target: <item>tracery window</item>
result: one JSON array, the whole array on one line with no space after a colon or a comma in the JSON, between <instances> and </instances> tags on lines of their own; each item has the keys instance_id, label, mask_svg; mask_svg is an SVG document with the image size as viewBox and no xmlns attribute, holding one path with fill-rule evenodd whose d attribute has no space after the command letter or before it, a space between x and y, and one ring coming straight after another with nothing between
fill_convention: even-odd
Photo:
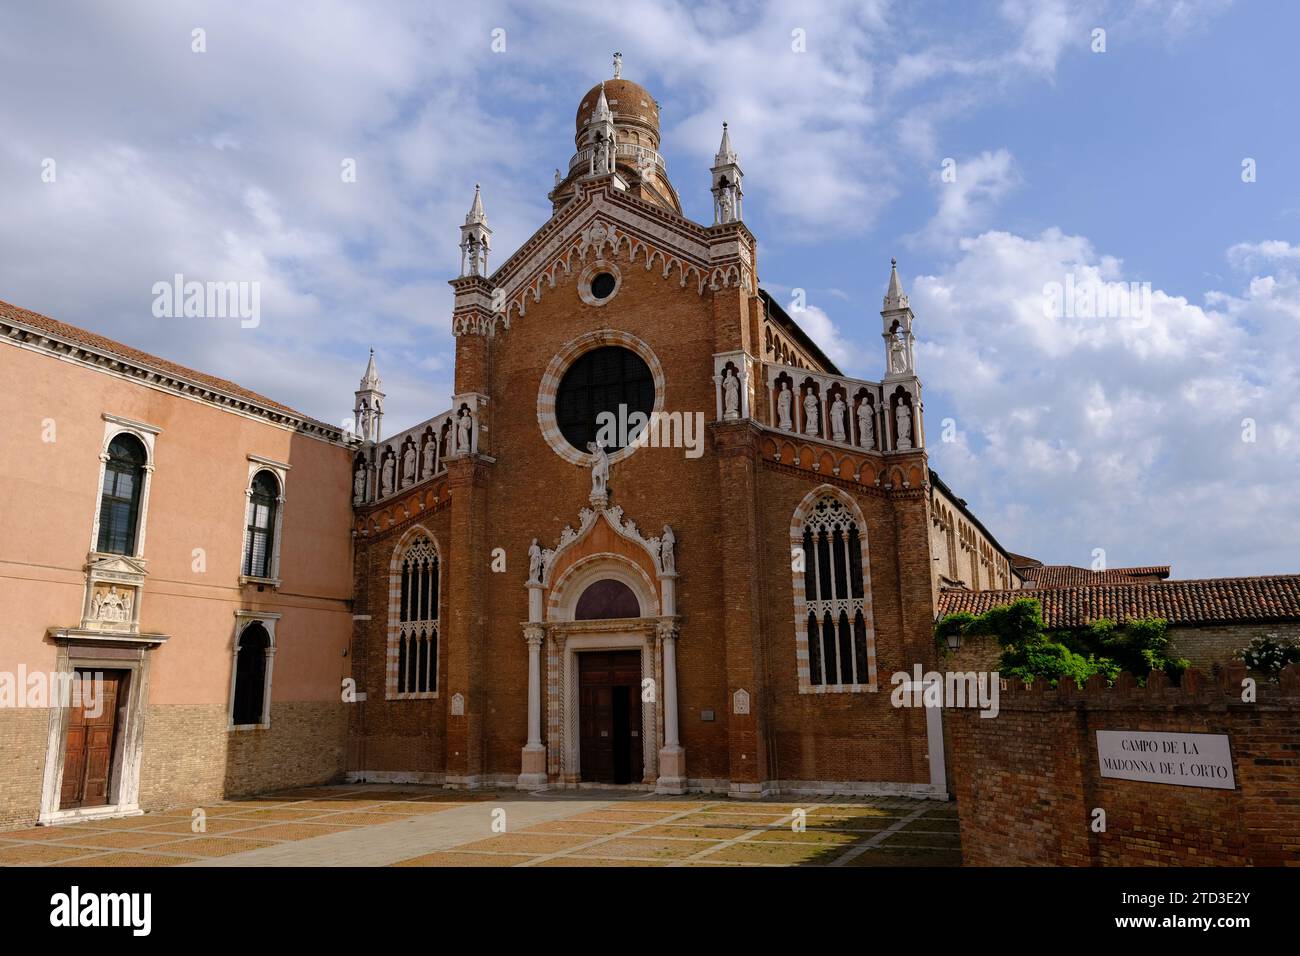
<instances>
[{"instance_id":1,"label":"tracery window","mask_svg":"<svg viewBox=\"0 0 1300 956\"><path fill-rule=\"evenodd\" d=\"M390 606L396 618L390 625L390 658L389 685L390 697L430 697L436 695L438 684L440 563L435 545L429 537L421 534L406 548L395 569Z\"/></svg>"},{"instance_id":2,"label":"tracery window","mask_svg":"<svg viewBox=\"0 0 1300 956\"><path fill-rule=\"evenodd\" d=\"M874 646L868 577L864 572L865 528L859 527L860 519L834 494L821 496L805 516L802 527L802 562L796 563L796 596L802 583L798 625L807 650L806 686L812 689L848 690L873 688L875 680Z\"/></svg>"}]
</instances>

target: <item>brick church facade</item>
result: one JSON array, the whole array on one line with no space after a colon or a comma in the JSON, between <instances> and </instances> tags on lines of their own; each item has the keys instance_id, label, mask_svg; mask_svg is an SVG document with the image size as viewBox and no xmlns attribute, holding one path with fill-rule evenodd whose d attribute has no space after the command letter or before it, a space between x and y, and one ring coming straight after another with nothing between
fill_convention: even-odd
<instances>
[{"instance_id":1,"label":"brick church facade","mask_svg":"<svg viewBox=\"0 0 1300 956\"><path fill-rule=\"evenodd\" d=\"M940 578L1014 587L1009 556L929 475L920 381L913 366L912 314L896 271L890 277L882 315L882 379L848 379L759 285L758 242L743 223L743 173L726 128L711 172L715 221L705 226L685 218L660 156L657 105L648 90L618 76L593 87L580 102L568 175L557 170L552 218L499 266L488 268L491 234L478 191L462 231L463 274L455 280L456 391L450 411L381 439L382 392L372 365L356 396L361 446L354 459L357 636L352 667L365 699L350 711L349 764L353 779L556 787L608 781L676 792L700 788L742 796L780 790L833 789L944 795L938 715L889 706L889 674L934 662L932 627ZM645 426L644 442L594 444L600 413ZM441 602L435 623L414 593L426 579ZM404 557L410 547L435 557L437 580Z\"/></svg>"},{"instance_id":2,"label":"brick church facade","mask_svg":"<svg viewBox=\"0 0 1300 956\"><path fill-rule=\"evenodd\" d=\"M0 638L0 826L128 814L179 803L340 779L535 789L609 785L752 796L775 792L949 794L939 711L890 706L891 674L936 666L933 619L954 593L1019 590L1027 580L1020 566L928 466L922 388L914 363L913 315L897 271L890 272L881 311L881 376L871 381L847 378L759 283L758 243L743 221L743 172L726 127L711 173L713 223L686 219L660 152L657 102L616 71L578 105L574 154L550 195L554 214L518 249L492 268L491 231L478 190L461 231L462 267L454 286L455 388L451 408L393 435L382 430L386 402L373 353L356 394L355 429L345 432L235 385L21 308L0 303L0 382L18 424L4 434L1 566L11 625ZM99 705L54 695L56 683L101 680ZM50 675L44 698L14 675Z\"/></svg>"}]
</instances>

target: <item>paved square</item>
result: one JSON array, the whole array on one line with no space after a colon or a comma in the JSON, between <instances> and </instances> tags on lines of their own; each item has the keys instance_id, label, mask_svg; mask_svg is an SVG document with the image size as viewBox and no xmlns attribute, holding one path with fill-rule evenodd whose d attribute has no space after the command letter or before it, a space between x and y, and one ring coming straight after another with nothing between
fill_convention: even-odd
<instances>
[{"instance_id":1,"label":"paved square","mask_svg":"<svg viewBox=\"0 0 1300 956\"><path fill-rule=\"evenodd\" d=\"M591 790L525 793L510 790L465 792L422 786L359 784L303 789L196 807L178 807L133 818L0 832L0 866L400 866L405 867L568 866L960 866L960 845L953 805L905 798L810 797L805 801L739 801L698 794L669 799L657 794Z\"/></svg>"}]
</instances>

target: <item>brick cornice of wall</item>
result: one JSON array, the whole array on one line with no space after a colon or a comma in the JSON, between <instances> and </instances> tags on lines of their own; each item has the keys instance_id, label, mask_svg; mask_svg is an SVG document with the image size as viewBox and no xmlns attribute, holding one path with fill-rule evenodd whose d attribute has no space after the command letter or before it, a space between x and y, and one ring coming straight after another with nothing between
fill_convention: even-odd
<instances>
[{"instance_id":1,"label":"brick cornice of wall","mask_svg":"<svg viewBox=\"0 0 1300 956\"><path fill-rule=\"evenodd\" d=\"M763 455L762 460L763 466L772 471L835 486L863 495L891 499L924 499L926 492L924 488L887 488L875 485L874 482L855 481L835 475L817 471L810 467L796 466L781 462L777 462Z\"/></svg>"},{"instance_id":2,"label":"brick cornice of wall","mask_svg":"<svg viewBox=\"0 0 1300 956\"><path fill-rule=\"evenodd\" d=\"M757 441L760 454L768 465L791 466L796 470L810 473L828 481L837 479L849 481L848 487L872 487L909 497L911 492L929 493L929 471L925 449L901 453L857 452L824 443L813 437L789 433L760 426Z\"/></svg>"},{"instance_id":3,"label":"brick cornice of wall","mask_svg":"<svg viewBox=\"0 0 1300 956\"><path fill-rule=\"evenodd\" d=\"M409 523L422 517L441 512L451 505L448 476L441 474L427 479L419 485L411 486L403 496L358 512L354 524L354 534L361 538L381 539L393 531L402 529Z\"/></svg>"},{"instance_id":4,"label":"brick cornice of wall","mask_svg":"<svg viewBox=\"0 0 1300 956\"><path fill-rule=\"evenodd\" d=\"M1017 677L1002 680L999 702L1000 710L1038 710L1045 711L1086 710L1159 709L1182 705L1202 709L1251 711L1258 708L1300 710L1300 666L1292 664L1283 670L1279 684L1261 680L1256 684L1256 701L1249 703L1242 701L1242 681L1248 675L1244 664L1237 662L1221 668L1217 679L1210 679L1195 668L1184 671L1179 685L1171 685L1163 671L1151 671L1145 686L1139 686L1129 672L1122 672L1112 686L1096 674L1080 689L1071 678L1063 678L1055 689L1042 680L1027 685ZM971 709L945 705L945 709L962 713ZM978 719L979 713L970 711Z\"/></svg>"}]
</instances>

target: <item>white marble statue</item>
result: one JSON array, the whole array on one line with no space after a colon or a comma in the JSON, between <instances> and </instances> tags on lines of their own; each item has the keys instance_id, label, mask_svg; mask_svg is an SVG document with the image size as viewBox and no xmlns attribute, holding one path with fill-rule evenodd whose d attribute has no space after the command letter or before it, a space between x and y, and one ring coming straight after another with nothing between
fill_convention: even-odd
<instances>
[{"instance_id":1,"label":"white marble statue","mask_svg":"<svg viewBox=\"0 0 1300 956\"><path fill-rule=\"evenodd\" d=\"M591 498L608 498L609 458L604 448L596 442L589 442L587 447L593 457L592 468L592 483Z\"/></svg>"},{"instance_id":2,"label":"white marble statue","mask_svg":"<svg viewBox=\"0 0 1300 956\"><path fill-rule=\"evenodd\" d=\"M468 453L471 449L471 431L472 421L470 413L466 410L462 410L457 420L457 452L463 454Z\"/></svg>"},{"instance_id":3,"label":"white marble statue","mask_svg":"<svg viewBox=\"0 0 1300 956\"><path fill-rule=\"evenodd\" d=\"M384 460L381 475L381 491L383 496L391 495L394 489L395 473L395 463L392 455L388 455Z\"/></svg>"},{"instance_id":4,"label":"white marble statue","mask_svg":"<svg viewBox=\"0 0 1300 956\"><path fill-rule=\"evenodd\" d=\"M833 440L840 442L845 442L845 420L844 415L846 406L841 396L837 394L831 403L829 414Z\"/></svg>"},{"instance_id":5,"label":"white marble statue","mask_svg":"<svg viewBox=\"0 0 1300 956\"><path fill-rule=\"evenodd\" d=\"M891 371L895 373L901 373L906 372L907 368L905 349L903 342L899 339L895 338L892 342L890 347L891 353Z\"/></svg>"},{"instance_id":6,"label":"white marble statue","mask_svg":"<svg viewBox=\"0 0 1300 956\"><path fill-rule=\"evenodd\" d=\"M814 436L818 434L819 417L818 412L818 401L816 393L810 388L803 401L805 415L804 430L805 435Z\"/></svg>"},{"instance_id":7,"label":"white marble statue","mask_svg":"<svg viewBox=\"0 0 1300 956\"><path fill-rule=\"evenodd\" d=\"M793 397L789 382L783 382L777 399L778 423L779 428L786 431L793 431L792 412L792 403Z\"/></svg>"},{"instance_id":8,"label":"white marble statue","mask_svg":"<svg viewBox=\"0 0 1300 956\"><path fill-rule=\"evenodd\" d=\"M735 418L739 416L739 382L738 375L730 369L724 369L723 389L724 395L724 418Z\"/></svg>"},{"instance_id":9,"label":"white marble statue","mask_svg":"<svg viewBox=\"0 0 1300 956\"><path fill-rule=\"evenodd\" d=\"M734 201L732 195L732 188L728 186L722 189L719 198L721 216L719 220L723 223L731 223L734 219Z\"/></svg>"},{"instance_id":10,"label":"white marble statue","mask_svg":"<svg viewBox=\"0 0 1300 956\"><path fill-rule=\"evenodd\" d=\"M529 582L540 582L542 573L542 550L540 547L538 539L534 537L528 551L529 557L529 571L528 578Z\"/></svg>"},{"instance_id":11,"label":"white marble statue","mask_svg":"<svg viewBox=\"0 0 1300 956\"><path fill-rule=\"evenodd\" d=\"M413 446L408 444L403 452L402 459L402 472L403 484L409 484L414 482L416 478L416 474L417 456Z\"/></svg>"},{"instance_id":12,"label":"white marble statue","mask_svg":"<svg viewBox=\"0 0 1300 956\"><path fill-rule=\"evenodd\" d=\"M365 499L366 481L366 468L364 463L359 463L354 474L354 503L360 503Z\"/></svg>"},{"instance_id":13,"label":"white marble statue","mask_svg":"<svg viewBox=\"0 0 1300 956\"><path fill-rule=\"evenodd\" d=\"M869 450L874 449L874 421L873 406L864 398L857 411L861 445L865 449Z\"/></svg>"},{"instance_id":14,"label":"white marble statue","mask_svg":"<svg viewBox=\"0 0 1300 956\"><path fill-rule=\"evenodd\" d=\"M431 436L424 444L422 459L422 475L426 477L433 474L436 469L436 442Z\"/></svg>"},{"instance_id":15,"label":"white marble statue","mask_svg":"<svg viewBox=\"0 0 1300 956\"><path fill-rule=\"evenodd\" d=\"M895 412L897 427L898 442L897 446L899 450L909 450L912 446L911 436L912 431L911 408L900 400Z\"/></svg>"},{"instance_id":16,"label":"white marble statue","mask_svg":"<svg viewBox=\"0 0 1300 956\"><path fill-rule=\"evenodd\" d=\"M674 553L675 541L675 536L670 526L665 523L661 540L661 549L660 553L662 570L666 574L675 573L675 557Z\"/></svg>"}]
</instances>

